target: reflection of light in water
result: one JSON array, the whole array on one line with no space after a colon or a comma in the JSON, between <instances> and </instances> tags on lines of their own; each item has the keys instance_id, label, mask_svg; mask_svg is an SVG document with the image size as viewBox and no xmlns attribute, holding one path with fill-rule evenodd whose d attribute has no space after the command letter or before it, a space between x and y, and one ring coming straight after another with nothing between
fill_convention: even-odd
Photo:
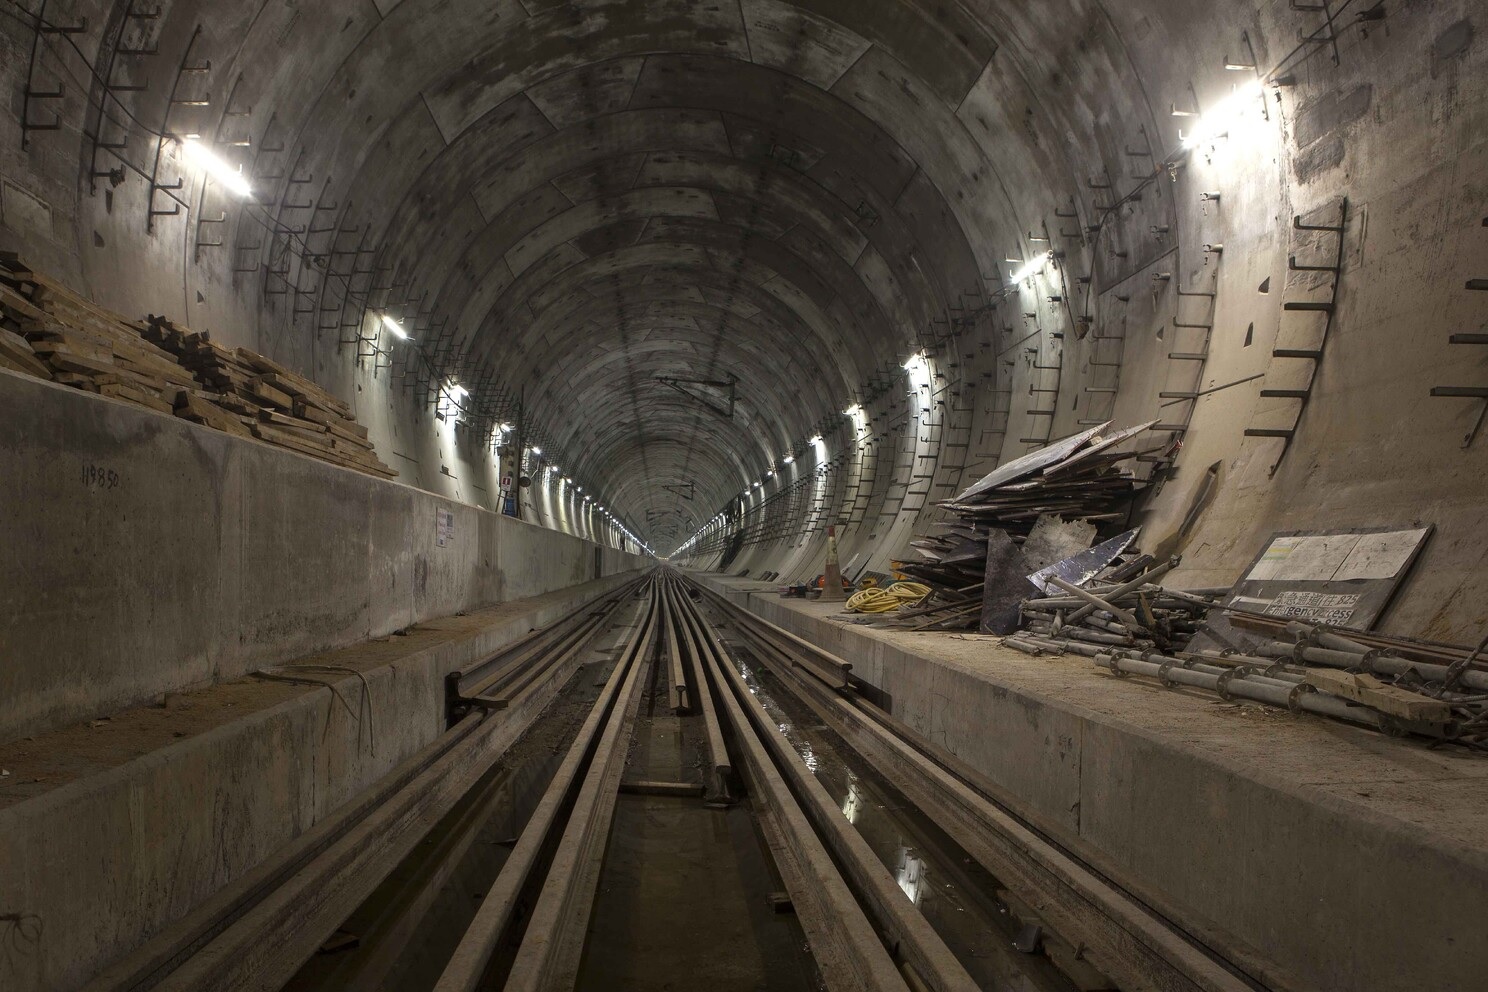
<instances>
[{"instance_id":1,"label":"reflection of light in water","mask_svg":"<svg viewBox=\"0 0 1488 992\"><path fill-rule=\"evenodd\" d=\"M809 742L802 741L795 744L796 748L806 766L813 774L817 772L819 761ZM782 723L779 728L782 734L789 738L788 725Z\"/></svg>"},{"instance_id":2,"label":"reflection of light in water","mask_svg":"<svg viewBox=\"0 0 1488 992\"><path fill-rule=\"evenodd\" d=\"M848 793L843 802L842 811L847 820L851 823L856 824L862 804L862 797L859 791L857 778L849 772L849 778Z\"/></svg>"},{"instance_id":3,"label":"reflection of light in water","mask_svg":"<svg viewBox=\"0 0 1488 992\"><path fill-rule=\"evenodd\" d=\"M914 904L919 905L921 896L921 885L924 862L908 848L901 848L895 874L897 883Z\"/></svg>"}]
</instances>

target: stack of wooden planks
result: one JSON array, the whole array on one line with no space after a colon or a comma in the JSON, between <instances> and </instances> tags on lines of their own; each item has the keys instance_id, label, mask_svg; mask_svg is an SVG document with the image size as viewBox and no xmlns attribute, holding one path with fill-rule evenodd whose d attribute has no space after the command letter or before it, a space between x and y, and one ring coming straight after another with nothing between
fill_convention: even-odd
<instances>
[{"instance_id":1,"label":"stack of wooden planks","mask_svg":"<svg viewBox=\"0 0 1488 992\"><path fill-rule=\"evenodd\" d=\"M383 478L393 478L398 473L378 459L365 427L357 423L348 405L304 377L262 355L240 348L231 350L211 341L207 332L193 332L162 317L149 317L144 332L147 338L178 359L213 396L217 407L241 418L258 439ZM204 417L197 422L212 423Z\"/></svg>"},{"instance_id":2,"label":"stack of wooden planks","mask_svg":"<svg viewBox=\"0 0 1488 992\"><path fill-rule=\"evenodd\" d=\"M398 474L377 458L365 427L357 424L349 407L311 381L270 360L245 349L228 350L210 341L206 333L193 333L159 317L135 323L87 301L55 281L26 267L14 254L0 252L0 367L135 404L242 437L251 437L349 468L390 479Z\"/></svg>"}]
</instances>

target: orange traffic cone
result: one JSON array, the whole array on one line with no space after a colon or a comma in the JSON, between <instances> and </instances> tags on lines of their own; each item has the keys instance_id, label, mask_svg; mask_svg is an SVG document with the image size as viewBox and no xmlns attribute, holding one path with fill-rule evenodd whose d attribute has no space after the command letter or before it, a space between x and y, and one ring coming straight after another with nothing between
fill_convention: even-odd
<instances>
[{"instance_id":1,"label":"orange traffic cone","mask_svg":"<svg viewBox=\"0 0 1488 992\"><path fill-rule=\"evenodd\" d=\"M834 527L828 526L828 539L821 597L822 601L839 602L844 601L843 586Z\"/></svg>"}]
</instances>

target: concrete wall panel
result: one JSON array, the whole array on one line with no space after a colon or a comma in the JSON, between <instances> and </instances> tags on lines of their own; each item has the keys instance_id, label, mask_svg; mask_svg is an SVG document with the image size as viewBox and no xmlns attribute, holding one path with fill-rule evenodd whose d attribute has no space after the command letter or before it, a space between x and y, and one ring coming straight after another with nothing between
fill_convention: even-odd
<instances>
[{"instance_id":1,"label":"concrete wall panel","mask_svg":"<svg viewBox=\"0 0 1488 992\"><path fill-rule=\"evenodd\" d=\"M92 717L189 685L234 678L260 666L382 635L419 621L568 587L594 578L594 543L141 409L0 371L0 573L6 576L0 596L0 741ZM611 549L605 560L606 575L637 567L644 560ZM453 513L453 530L446 547L437 544L438 511Z\"/></svg>"}]
</instances>

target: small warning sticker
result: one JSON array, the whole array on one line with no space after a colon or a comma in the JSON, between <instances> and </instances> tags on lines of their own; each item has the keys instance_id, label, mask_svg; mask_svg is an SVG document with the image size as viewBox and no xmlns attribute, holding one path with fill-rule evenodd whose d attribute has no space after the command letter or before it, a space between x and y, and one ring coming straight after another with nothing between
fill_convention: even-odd
<instances>
[{"instance_id":1,"label":"small warning sticker","mask_svg":"<svg viewBox=\"0 0 1488 992\"><path fill-rule=\"evenodd\" d=\"M448 547L452 540L454 528L453 513L449 509L439 508L436 512L436 542L438 547Z\"/></svg>"}]
</instances>

